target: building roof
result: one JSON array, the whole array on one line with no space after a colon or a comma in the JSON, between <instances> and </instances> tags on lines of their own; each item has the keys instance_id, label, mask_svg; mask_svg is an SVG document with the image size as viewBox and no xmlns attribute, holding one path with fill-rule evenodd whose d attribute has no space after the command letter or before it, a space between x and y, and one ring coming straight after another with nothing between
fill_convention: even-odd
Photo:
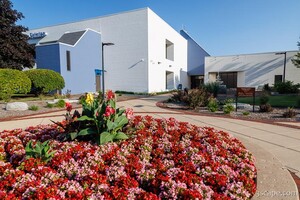
<instances>
[{"instance_id":1,"label":"building roof","mask_svg":"<svg viewBox=\"0 0 300 200\"><path fill-rule=\"evenodd\" d=\"M204 65L202 65L200 66L195 68L191 70L190 70L187 72L189 76L195 76L204 75Z\"/></svg>"},{"instance_id":2,"label":"building roof","mask_svg":"<svg viewBox=\"0 0 300 200\"><path fill-rule=\"evenodd\" d=\"M58 41L58 42L67 44L71 45L75 45L77 42L82 36L85 32L85 29L84 31L80 31L67 33L63 34L59 40Z\"/></svg>"}]
</instances>

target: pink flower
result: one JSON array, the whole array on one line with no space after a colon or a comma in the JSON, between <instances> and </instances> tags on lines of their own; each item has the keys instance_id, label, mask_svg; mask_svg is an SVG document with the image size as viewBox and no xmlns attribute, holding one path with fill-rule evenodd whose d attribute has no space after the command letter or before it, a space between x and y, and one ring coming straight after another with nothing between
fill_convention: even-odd
<instances>
[{"instance_id":1,"label":"pink flower","mask_svg":"<svg viewBox=\"0 0 300 200\"><path fill-rule=\"evenodd\" d=\"M65 105L67 111L70 112L71 112L72 108L72 104L68 102L66 102Z\"/></svg>"},{"instance_id":2,"label":"pink flower","mask_svg":"<svg viewBox=\"0 0 300 200\"><path fill-rule=\"evenodd\" d=\"M113 90L109 90L106 92L106 96L107 100L108 101L115 98L115 94L111 91Z\"/></svg>"},{"instance_id":3,"label":"pink flower","mask_svg":"<svg viewBox=\"0 0 300 200\"><path fill-rule=\"evenodd\" d=\"M133 117L133 109L131 108L127 108L125 112L127 120L128 119L132 119Z\"/></svg>"},{"instance_id":4,"label":"pink flower","mask_svg":"<svg viewBox=\"0 0 300 200\"><path fill-rule=\"evenodd\" d=\"M104 117L108 117L115 113L115 109L111 107L108 105L106 108L104 115L103 113Z\"/></svg>"}]
</instances>

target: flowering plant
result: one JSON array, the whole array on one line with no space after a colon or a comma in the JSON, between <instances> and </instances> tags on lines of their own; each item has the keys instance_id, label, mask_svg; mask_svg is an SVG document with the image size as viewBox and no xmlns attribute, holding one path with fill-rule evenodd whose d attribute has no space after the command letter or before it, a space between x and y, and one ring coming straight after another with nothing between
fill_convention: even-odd
<instances>
[{"instance_id":1,"label":"flowering plant","mask_svg":"<svg viewBox=\"0 0 300 200\"><path fill-rule=\"evenodd\" d=\"M63 129L54 124L27 128L26 130L18 129L0 132L0 199L6 200L15 199L138 199L203 199L207 200L216 199L228 200L233 199L250 199L256 192L256 171L253 155L244 147L242 143L225 132L206 127L199 127L183 122L178 122L174 118L166 119L156 119L149 116L134 116L129 121L127 127L122 131L133 135L128 140L100 145L84 141L66 141L62 142L58 140L64 133ZM56 151L49 163L41 162L39 158L34 157L26 159L25 145L31 140L44 142L48 140L52 150Z\"/></svg>"},{"instance_id":2,"label":"flowering plant","mask_svg":"<svg viewBox=\"0 0 300 200\"><path fill-rule=\"evenodd\" d=\"M90 93L87 94L84 102L83 103L83 107L82 116L73 121L73 124L76 123L77 127L74 131L69 133L71 140L73 140L78 137L87 137L92 136L91 138L95 140L98 144L104 144L108 142L112 142L118 140L128 139L128 137L122 130L124 126L128 123L128 119L129 119L133 116L132 109L127 109L127 110L116 108L116 104L115 95L110 89L106 94L106 98L102 102L95 100L92 94ZM67 111L70 112L68 108L67 106ZM82 122L79 124L76 122Z\"/></svg>"}]
</instances>

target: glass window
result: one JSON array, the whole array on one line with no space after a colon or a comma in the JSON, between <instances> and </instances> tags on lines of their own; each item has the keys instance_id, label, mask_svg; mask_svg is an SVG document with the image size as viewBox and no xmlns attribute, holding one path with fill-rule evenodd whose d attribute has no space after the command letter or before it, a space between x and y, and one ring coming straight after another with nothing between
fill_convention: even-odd
<instances>
[{"instance_id":1,"label":"glass window","mask_svg":"<svg viewBox=\"0 0 300 200\"><path fill-rule=\"evenodd\" d=\"M165 48L166 52L166 59L173 61L174 61L174 44L168 40L166 40L166 44L165 44L166 46L166 50Z\"/></svg>"},{"instance_id":2,"label":"glass window","mask_svg":"<svg viewBox=\"0 0 300 200\"><path fill-rule=\"evenodd\" d=\"M70 51L66 51L66 57L67 67L67 71L71 71L71 64Z\"/></svg>"}]
</instances>

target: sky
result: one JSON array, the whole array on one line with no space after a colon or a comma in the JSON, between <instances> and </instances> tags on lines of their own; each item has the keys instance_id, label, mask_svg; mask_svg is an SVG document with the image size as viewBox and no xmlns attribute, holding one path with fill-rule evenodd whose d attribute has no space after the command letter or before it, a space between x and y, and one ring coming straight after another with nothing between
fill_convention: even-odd
<instances>
[{"instance_id":1,"label":"sky","mask_svg":"<svg viewBox=\"0 0 300 200\"><path fill-rule=\"evenodd\" d=\"M16 23L26 26L30 29L70 22L111 14L147 7L151 9L176 30L179 31L183 28L191 35L196 42L212 56L216 56L283 51L298 50L297 42L300 41L300 0L51 0L47 1L41 0L11 0L15 9L23 13L25 18Z\"/></svg>"}]
</instances>

